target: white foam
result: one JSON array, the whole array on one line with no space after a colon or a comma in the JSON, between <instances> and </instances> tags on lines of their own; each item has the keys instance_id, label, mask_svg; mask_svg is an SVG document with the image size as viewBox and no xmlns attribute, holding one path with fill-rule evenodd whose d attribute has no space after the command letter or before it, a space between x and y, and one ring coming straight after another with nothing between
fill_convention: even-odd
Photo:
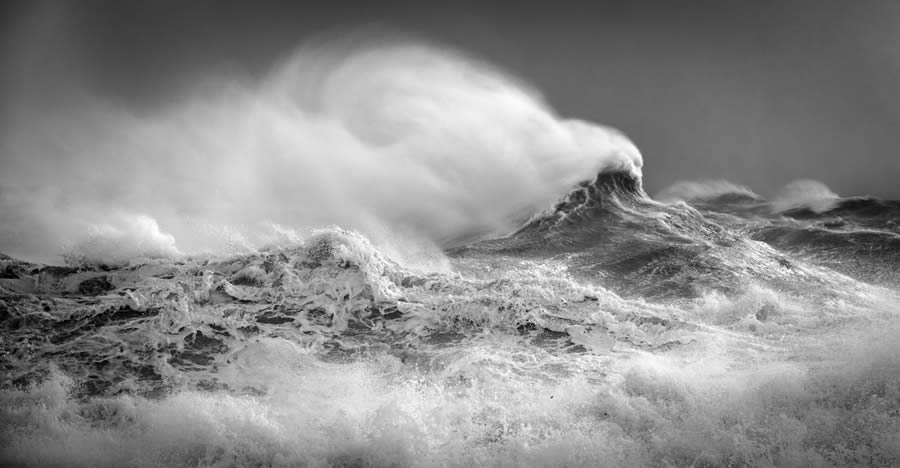
<instances>
[{"instance_id":1,"label":"white foam","mask_svg":"<svg viewBox=\"0 0 900 468\"><path fill-rule=\"evenodd\" d=\"M871 342L854 349L830 337L823 349L833 348L824 361L771 360L771 356L737 362L708 348L698 354L689 352L617 354L614 358L574 354L555 357L534 348L527 353L498 336L473 341L465 348L434 356L435 368L413 372L397 358L385 355L350 364L323 364L294 342L280 338L263 338L249 343L220 375L223 382L265 388L265 396L179 391L155 401L127 395L81 401L67 397L71 382L59 373L30 391L3 390L1 462L25 466L191 466L262 465L283 466L376 465L456 466L517 464L532 466L596 466L599 462L625 466L705 464L715 466L731 463L756 466L813 466L857 464L893 465L900 459L896 446L898 418L891 410L897 398L898 372L897 346L890 333L870 332L853 338L853 343Z\"/></svg>"},{"instance_id":2,"label":"white foam","mask_svg":"<svg viewBox=\"0 0 900 468\"><path fill-rule=\"evenodd\" d=\"M80 395L70 378L58 372L31 389L0 389L0 464L23 466L220 466L243 465L302 466L495 466L512 461L525 466L678 466L685 465L816 466L860 463L892 465L900 461L896 445L900 416L893 412L900 386L895 302L871 307L882 290L871 287L860 299L818 288L818 303L758 285L733 298L714 291L696 300L659 304L621 297L603 288L575 282L562 263L507 259L505 264L461 261L453 274L415 275L398 267L358 234L335 229L318 231L295 247L210 262L189 259L168 267L168 275L150 266L107 273L131 298L110 294L92 309L79 302L57 301L54 322L71 314L105 313L123 302L137 310L157 310L154 316L136 321L112 321L50 351L73 350L115 363L132 351L158 350L146 361L165 381L118 381L100 397ZM212 365L183 371L173 359L190 334L201 331L228 349L211 352ZM353 318L369 317L372 304L394 303L401 313L362 333L345 333ZM71 378L78 381L105 371L112 382L125 367L110 364L101 370L68 365ZM292 315L294 323L281 326L253 320L256 313L281 309ZM329 335L341 349L362 351L345 360L320 346ZM139 390L171 383L171 393L146 399ZM323 323L296 308L327 311L334 320ZM252 323L262 331L247 336L239 330ZM217 385L214 390L196 390L200 381ZM31 369L35 361L21 360L19 365ZM235 299L219 303L222 292ZM569 344L585 348L566 353Z\"/></svg>"}]
</instances>

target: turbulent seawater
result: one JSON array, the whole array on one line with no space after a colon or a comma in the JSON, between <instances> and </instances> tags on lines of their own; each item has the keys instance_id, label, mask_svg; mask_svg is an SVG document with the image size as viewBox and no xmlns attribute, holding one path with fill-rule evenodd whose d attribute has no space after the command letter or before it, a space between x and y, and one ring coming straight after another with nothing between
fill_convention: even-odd
<instances>
[{"instance_id":1,"label":"turbulent seawater","mask_svg":"<svg viewBox=\"0 0 900 468\"><path fill-rule=\"evenodd\" d=\"M358 233L336 227L249 253L135 260L123 265L46 266L5 258L0 263L0 347L2 416L0 458L5 466L893 466L900 464L900 276L900 203L866 198L767 201L747 189L719 184L674 188L657 202L646 195L634 173L607 171L577 186L551 209L539 213L511 234L446 249L447 266L436 273L401 265Z\"/></svg>"}]
</instances>

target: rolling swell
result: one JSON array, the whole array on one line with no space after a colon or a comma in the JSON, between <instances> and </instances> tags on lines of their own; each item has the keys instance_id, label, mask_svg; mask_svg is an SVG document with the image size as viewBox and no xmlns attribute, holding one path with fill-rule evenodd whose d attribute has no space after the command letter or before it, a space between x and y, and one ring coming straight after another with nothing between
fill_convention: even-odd
<instances>
[{"instance_id":1,"label":"rolling swell","mask_svg":"<svg viewBox=\"0 0 900 468\"><path fill-rule=\"evenodd\" d=\"M869 197L840 198L821 183L813 181L800 181L788 185L775 200L770 201L758 196L748 196L749 189L725 182L705 183L680 182L660 193L660 198L676 200L687 197L689 205L709 220L751 239L766 243L795 259L830 269L870 283L891 286L900 280L895 267L900 257L900 249L898 225L900 221L900 202Z\"/></svg>"},{"instance_id":2,"label":"rolling swell","mask_svg":"<svg viewBox=\"0 0 900 468\"><path fill-rule=\"evenodd\" d=\"M892 285L900 281L895 266L900 259L900 202L867 197L837 198L829 201L827 210L816 210L820 202L814 201L812 207L798 207L779 212L776 205L763 199L750 200L743 197L716 198L692 200L689 204L702 213L706 218L752 239L764 242L795 258L826 267L858 279L877 284Z\"/></svg>"},{"instance_id":3,"label":"rolling swell","mask_svg":"<svg viewBox=\"0 0 900 468\"><path fill-rule=\"evenodd\" d=\"M643 190L640 178L628 172L600 173L594 180L580 183L550 210L535 217L508 237L479 243L450 253L459 256L487 253L557 259L565 263L573 274L588 281L595 281L600 278L618 292L643 297L696 297L711 289L734 292L742 288L742 279L749 275L763 282L777 282L794 273L794 262L786 255L735 230L717 223L697 209L682 203L664 204L650 199Z\"/></svg>"},{"instance_id":4,"label":"rolling swell","mask_svg":"<svg viewBox=\"0 0 900 468\"><path fill-rule=\"evenodd\" d=\"M889 286L897 284L900 279L896 266L900 260L900 235L890 231L863 228L830 218L811 225L792 223L776 222L771 225L753 230L751 237L812 263L818 264L867 282Z\"/></svg>"},{"instance_id":5,"label":"rolling swell","mask_svg":"<svg viewBox=\"0 0 900 468\"><path fill-rule=\"evenodd\" d=\"M850 227L883 230L900 234L900 201L883 200L870 197L853 197L838 201L834 207L824 212L816 212L812 210L803 208L790 210L784 213L784 216L800 220L809 220L816 221L836 227L846 226Z\"/></svg>"}]
</instances>

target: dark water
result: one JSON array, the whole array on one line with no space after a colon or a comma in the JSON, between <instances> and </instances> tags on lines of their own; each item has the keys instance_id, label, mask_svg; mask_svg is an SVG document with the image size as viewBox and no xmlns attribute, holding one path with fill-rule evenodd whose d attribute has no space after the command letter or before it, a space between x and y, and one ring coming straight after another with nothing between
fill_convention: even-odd
<instances>
[{"instance_id":1,"label":"dark water","mask_svg":"<svg viewBox=\"0 0 900 468\"><path fill-rule=\"evenodd\" d=\"M329 227L300 242L243 255L134 262L127 266L45 266L0 259L0 362L3 366L0 459L5 465L54 466L859 466L900 464L900 290L900 203L866 198L839 199L825 210L799 207L776 213L767 200L739 193L665 204L648 198L635 177L613 172L577 186L551 210L534 217L509 236L472 243L446 251L449 267L435 273L399 265L357 233Z\"/></svg>"}]
</instances>

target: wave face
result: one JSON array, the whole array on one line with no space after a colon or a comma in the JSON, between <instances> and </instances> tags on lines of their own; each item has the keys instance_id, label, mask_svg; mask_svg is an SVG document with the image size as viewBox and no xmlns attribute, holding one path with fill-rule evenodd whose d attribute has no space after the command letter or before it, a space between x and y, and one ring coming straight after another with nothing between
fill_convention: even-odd
<instances>
[{"instance_id":1,"label":"wave face","mask_svg":"<svg viewBox=\"0 0 900 468\"><path fill-rule=\"evenodd\" d=\"M431 47L392 43L383 47L303 49L256 89L228 90L234 101L198 99L146 122L98 120L111 131L89 145L90 151L145 148L108 161L110 174L141 162L128 183L95 174L96 191L86 190L68 177L55 180L73 199L60 205L3 173L3 204L27 198L50 212L12 211L2 239L20 252L39 252L63 238L78 240L61 267L0 254L0 464L7 466L884 466L900 465L900 319L898 201L839 197L820 184L794 184L770 201L744 187L725 182L682 183L653 199L642 189L640 153L619 132L558 117L528 87L482 63ZM97 168L75 167L87 136L72 130L62 166L77 173ZM147 155L164 149L187 165L184 174ZM47 176L21 162L11 166L21 179ZM143 196L148 187L171 187L153 203ZM192 224L181 216L198 196ZM219 239L206 250L191 247L203 239ZM217 183L197 178L205 170Z\"/></svg>"}]
</instances>

